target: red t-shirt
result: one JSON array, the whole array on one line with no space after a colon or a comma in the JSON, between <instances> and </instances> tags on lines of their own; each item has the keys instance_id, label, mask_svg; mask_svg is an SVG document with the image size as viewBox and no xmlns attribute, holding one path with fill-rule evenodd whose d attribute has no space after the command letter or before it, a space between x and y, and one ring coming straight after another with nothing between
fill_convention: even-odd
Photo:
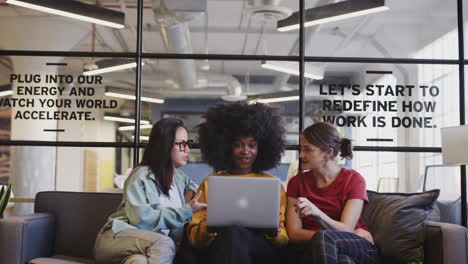
<instances>
[{"instance_id":1,"label":"red t-shirt","mask_svg":"<svg viewBox=\"0 0 468 264\"><path fill-rule=\"evenodd\" d=\"M364 178L356 171L342 168L334 181L329 185L322 188L318 188L315 182L313 173L310 171L299 173L288 182L287 191L287 196L294 198L305 197L331 218L339 222L344 208L345 204L348 199L361 199L367 202L368 200L366 189L366 184ZM302 219L304 229L317 231L322 229L318 221L317 222L313 216L308 216ZM368 229L361 216L356 224L356 228Z\"/></svg>"}]
</instances>

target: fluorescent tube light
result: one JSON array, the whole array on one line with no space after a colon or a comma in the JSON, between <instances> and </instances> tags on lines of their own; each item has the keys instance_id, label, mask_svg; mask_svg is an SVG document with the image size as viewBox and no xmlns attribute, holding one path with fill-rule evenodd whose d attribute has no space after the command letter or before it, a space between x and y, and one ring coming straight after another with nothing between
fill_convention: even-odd
<instances>
[{"instance_id":1,"label":"fluorescent tube light","mask_svg":"<svg viewBox=\"0 0 468 264\"><path fill-rule=\"evenodd\" d=\"M12 95L13 93L13 91L12 90L8 90L6 91L0 91L0 97Z\"/></svg>"},{"instance_id":2,"label":"fluorescent tube light","mask_svg":"<svg viewBox=\"0 0 468 264\"><path fill-rule=\"evenodd\" d=\"M72 0L65 1L61 0L7 0L6 3L27 8L75 19L120 29L125 27L125 17L124 13L104 8L83 3L78 1Z\"/></svg>"},{"instance_id":3,"label":"fluorescent tube light","mask_svg":"<svg viewBox=\"0 0 468 264\"><path fill-rule=\"evenodd\" d=\"M132 124L132 126L124 126L118 127L118 130L121 131L131 131L135 130L135 128ZM140 129L151 129L153 126L150 124L146 125L140 125Z\"/></svg>"},{"instance_id":4,"label":"fluorescent tube light","mask_svg":"<svg viewBox=\"0 0 468 264\"><path fill-rule=\"evenodd\" d=\"M105 92L105 95L110 97L121 98L126 99L135 100L136 97L133 95L123 94L111 92ZM141 100L142 101L146 101L146 102L162 104L165 102L163 99L154 98L144 97L142 95Z\"/></svg>"},{"instance_id":5,"label":"fluorescent tube light","mask_svg":"<svg viewBox=\"0 0 468 264\"><path fill-rule=\"evenodd\" d=\"M104 95L107 96L111 97L127 99L134 100L136 98L133 91L126 88L109 86L106 86ZM162 104L166 101L163 100L165 99L157 98L161 96L153 93L143 92L141 97L141 101L145 101L146 102Z\"/></svg>"},{"instance_id":6,"label":"fluorescent tube light","mask_svg":"<svg viewBox=\"0 0 468 264\"><path fill-rule=\"evenodd\" d=\"M299 96L288 96L286 97L269 98L261 99L255 99L256 102L267 103L281 102L288 101L297 101L299 100Z\"/></svg>"},{"instance_id":7,"label":"fluorescent tube light","mask_svg":"<svg viewBox=\"0 0 468 264\"><path fill-rule=\"evenodd\" d=\"M298 101L299 99L299 93L296 89L296 91L289 91L270 93L262 94L258 94L250 96L249 95L248 102L251 103L259 102L262 103L273 103L277 102L294 101Z\"/></svg>"},{"instance_id":8,"label":"fluorescent tube light","mask_svg":"<svg viewBox=\"0 0 468 264\"><path fill-rule=\"evenodd\" d=\"M149 140L149 136L144 136L140 135L140 140L143 140L148 141ZM132 137L132 141L134 139L134 135L132 135L131 139Z\"/></svg>"},{"instance_id":9,"label":"fluorescent tube light","mask_svg":"<svg viewBox=\"0 0 468 264\"><path fill-rule=\"evenodd\" d=\"M268 69L281 72L299 76L299 66L298 62L278 61L264 61L266 62L262 62L262 67ZM323 70L319 68L306 63L305 66L304 77L312 79L321 80L324 78L324 74Z\"/></svg>"},{"instance_id":10,"label":"fluorescent tube light","mask_svg":"<svg viewBox=\"0 0 468 264\"><path fill-rule=\"evenodd\" d=\"M104 116L104 120L111 121L127 123L135 123L135 119L129 118L120 117L114 116L106 116L108 115ZM140 120L140 124L144 124L145 125L150 124L150 122L146 120Z\"/></svg>"},{"instance_id":11,"label":"fluorescent tube light","mask_svg":"<svg viewBox=\"0 0 468 264\"><path fill-rule=\"evenodd\" d=\"M83 75L94 75L111 72L118 71L126 69L136 68L137 67L137 63L135 62L131 62L133 63L130 63L119 65L103 68L83 72Z\"/></svg>"},{"instance_id":12,"label":"fluorescent tube light","mask_svg":"<svg viewBox=\"0 0 468 264\"><path fill-rule=\"evenodd\" d=\"M385 0L350 0L321 6L315 8L307 9L305 12L305 20L304 27L308 27L354 17L375 13L385 11L389 9L389 7L385 6ZM295 12L289 17L277 22L277 29L282 32L299 29L299 12Z\"/></svg>"}]
</instances>

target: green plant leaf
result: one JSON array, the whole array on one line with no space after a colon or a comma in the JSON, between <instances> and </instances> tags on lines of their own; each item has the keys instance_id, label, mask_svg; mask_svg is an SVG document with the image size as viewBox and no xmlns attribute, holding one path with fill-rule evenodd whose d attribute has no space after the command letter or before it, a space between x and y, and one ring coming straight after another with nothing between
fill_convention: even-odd
<instances>
[{"instance_id":1,"label":"green plant leaf","mask_svg":"<svg viewBox=\"0 0 468 264\"><path fill-rule=\"evenodd\" d=\"M4 195L6 188L7 187L2 185L0 191L0 201L1 201Z\"/></svg>"},{"instance_id":2,"label":"green plant leaf","mask_svg":"<svg viewBox=\"0 0 468 264\"><path fill-rule=\"evenodd\" d=\"M11 184L7 184L6 186L2 186L1 190L0 191L0 218L3 218L3 214L9 201L9 199L11 192Z\"/></svg>"}]
</instances>

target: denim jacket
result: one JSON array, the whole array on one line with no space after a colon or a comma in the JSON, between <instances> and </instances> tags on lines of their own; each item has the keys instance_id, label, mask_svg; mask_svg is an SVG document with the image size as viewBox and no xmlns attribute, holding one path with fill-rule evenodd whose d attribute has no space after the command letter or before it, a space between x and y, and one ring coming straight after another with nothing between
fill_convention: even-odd
<instances>
[{"instance_id":1,"label":"denim jacket","mask_svg":"<svg viewBox=\"0 0 468 264\"><path fill-rule=\"evenodd\" d=\"M192 220L192 209L190 205L185 203L184 193L189 190L196 192L198 186L185 174L181 171L176 169L174 178L183 206L179 208L161 208L160 197L162 191L149 167L145 166L141 166L133 170L131 174L125 183L122 201L116 213L111 215L106 225L107 228L111 228L114 234L130 229L143 229L158 232L162 229L170 229L169 235L177 245L182 239L184 225Z\"/></svg>"}]
</instances>

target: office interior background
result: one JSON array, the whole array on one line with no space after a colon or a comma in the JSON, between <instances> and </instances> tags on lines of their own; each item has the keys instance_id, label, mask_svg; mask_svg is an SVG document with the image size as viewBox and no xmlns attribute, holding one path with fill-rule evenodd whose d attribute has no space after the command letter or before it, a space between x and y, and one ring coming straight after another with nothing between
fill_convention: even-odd
<instances>
[{"instance_id":1,"label":"office interior background","mask_svg":"<svg viewBox=\"0 0 468 264\"><path fill-rule=\"evenodd\" d=\"M115 28L94 24L26 8L2 1L0 8L0 178L3 184L12 183L14 196L25 200L15 204L15 214L32 213L32 200L37 192L46 190L95 192L113 190L140 158L152 124L164 117L176 117L185 121L191 138L197 141L196 125L202 121L202 115L210 106L240 100L277 99L271 103L281 109L287 132L288 148L279 166L268 172L284 180L297 168L299 131L314 122L327 120L334 123L344 136L354 139L355 153L352 161L342 161L343 165L356 170L365 177L368 189L383 192L415 192L435 188L441 189L440 199L454 202L458 208L466 206L466 184L464 167L442 164L440 128L465 124L465 80L464 36L468 2L459 0L366 1L372 3L383 2L385 7L379 12L286 31L280 28L281 24L300 24L301 2L305 13L314 8L333 10L333 5L344 1L322 0L88 0L81 3L119 12L124 15L124 28ZM191 152L189 164L182 169L199 184L212 170L203 161L196 146ZM130 63L129 69L91 75L84 72Z\"/></svg>"}]
</instances>

